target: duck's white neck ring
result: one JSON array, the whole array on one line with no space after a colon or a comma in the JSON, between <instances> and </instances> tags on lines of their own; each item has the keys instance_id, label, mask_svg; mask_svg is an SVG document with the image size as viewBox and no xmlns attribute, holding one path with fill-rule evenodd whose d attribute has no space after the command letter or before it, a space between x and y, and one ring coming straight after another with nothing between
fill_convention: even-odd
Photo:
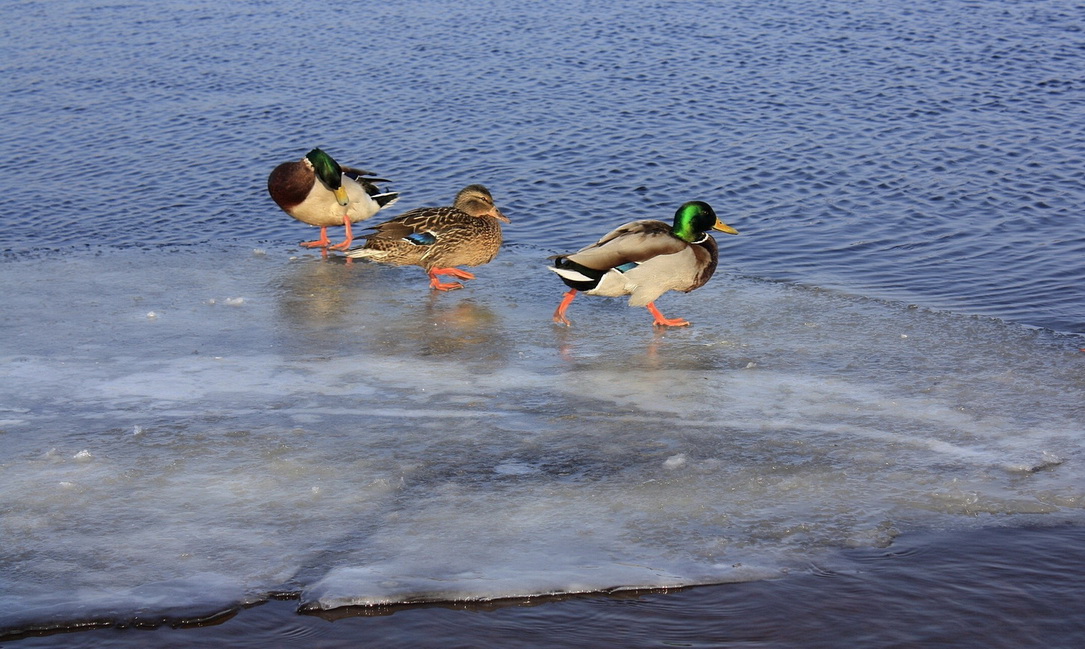
<instances>
[{"instance_id":1,"label":"duck's white neck ring","mask_svg":"<svg viewBox=\"0 0 1085 649\"><path fill-rule=\"evenodd\" d=\"M710 236L706 231L701 238L697 240L692 242L694 244L699 244L704 243Z\"/></svg>"}]
</instances>

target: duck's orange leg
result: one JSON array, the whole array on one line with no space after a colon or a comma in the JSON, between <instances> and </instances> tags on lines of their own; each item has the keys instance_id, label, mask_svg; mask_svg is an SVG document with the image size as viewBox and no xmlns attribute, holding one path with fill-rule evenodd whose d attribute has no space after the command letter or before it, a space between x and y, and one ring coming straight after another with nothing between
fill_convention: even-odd
<instances>
[{"instance_id":1,"label":"duck's orange leg","mask_svg":"<svg viewBox=\"0 0 1085 649\"><path fill-rule=\"evenodd\" d=\"M463 288L462 284L458 282L442 283L438 278L439 275L448 275L466 280L474 279L475 275L467 271L462 270L452 267L447 268L430 268L427 272L430 278L430 287L435 290L446 291Z\"/></svg>"},{"instance_id":2,"label":"duck's orange leg","mask_svg":"<svg viewBox=\"0 0 1085 649\"><path fill-rule=\"evenodd\" d=\"M327 236L327 228L323 225L320 229L320 239L313 241L300 243L299 245L303 247L322 247L326 248L330 242Z\"/></svg>"},{"instance_id":3,"label":"duck's orange leg","mask_svg":"<svg viewBox=\"0 0 1085 649\"><path fill-rule=\"evenodd\" d=\"M350 246L353 240L351 223L348 216L344 215L345 239L342 243L329 246L329 249L334 250L345 250Z\"/></svg>"},{"instance_id":4,"label":"duck's orange leg","mask_svg":"<svg viewBox=\"0 0 1085 649\"><path fill-rule=\"evenodd\" d=\"M431 289L442 291L447 291L464 288L462 284L458 282L442 283L438 277L439 274L446 274L435 272L439 269L431 269L426 272L430 278L430 285Z\"/></svg>"},{"instance_id":5,"label":"duck's orange leg","mask_svg":"<svg viewBox=\"0 0 1085 649\"><path fill-rule=\"evenodd\" d=\"M553 322L567 326L571 326L571 323L566 316L565 313L571 303L577 294L577 289L571 289L564 294L561 302L553 315Z\"/></svg>"},{"instance_id":6,"label":"duck's orange leg","mask_svg":"<svg viewBox=\"0 0 1085 649\"><path fill-rule=\"evenodd\" d=\"M653 326L672 326L677 327L684 326L688 326L692 325L689 321L679 318L668 319L655 307L654 302L646 304L646 306L654 318Z\"/></svg>"},{"instance_id":7,"label":"duck's orange leg","mask_svg":"<svg viewBox=\"0 0 1085 649\"><path fill-rule=\"evenodd\" d=\"M453 267L447 268L433 268L428 271L434 275L450 275L461 279L468 280L475 279L475 275L468 271L466 271Z\"/></svg>"}]
</instances>

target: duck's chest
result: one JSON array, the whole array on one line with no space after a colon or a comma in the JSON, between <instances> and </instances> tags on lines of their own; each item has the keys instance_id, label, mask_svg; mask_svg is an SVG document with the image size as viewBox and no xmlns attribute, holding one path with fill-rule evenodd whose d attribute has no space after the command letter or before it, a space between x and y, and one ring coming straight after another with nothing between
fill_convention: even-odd
<instances>
[{"instance_id":1,"label":"duck's chest","mask_svg":"<svg viewBox=\"0 0 1085 649\"><path fill-rule=\"evenodd\" d=\"M343 186L347 189L348 203L345 207L339 204L333 192L319 182L315 182L301 202L290 211L291 215L303 222L318 226L330 226L343 225L344 217L354 222L370 217L375 212L374 205L362 187L349 178L344 178Z\"/></svg>"}]
</instances>

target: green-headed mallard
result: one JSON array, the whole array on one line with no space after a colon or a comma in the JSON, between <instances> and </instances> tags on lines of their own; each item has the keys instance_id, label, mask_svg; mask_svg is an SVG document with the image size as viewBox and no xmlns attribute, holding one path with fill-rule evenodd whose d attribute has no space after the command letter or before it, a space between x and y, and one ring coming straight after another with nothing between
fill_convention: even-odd
<instances>
[{"instance_id":1,"label":"green-headed mallard","mask_svg":"<svg viewBox=\"0 0 1085 649\"><path fill-rule=\"evenodd\" d=\"M658 220L640 220L627 223L610 232L597 242L573 254L554 257L555 265L549 269L556 272L569 288L552 318L557 324L570 325L565 313L579 290L590 295L614 297L630 295L629 306L646 306L653 316L655 326L689 326L689 322L681 318L670 319L663 317L653 302L664 293L671 290L689 292L705 284L715 271L718 260L718 250L715 240L706 232L711 229L731 234L739 234L735 229L721 222L708 204L700 201L691 201L678 208L672 226Z\"/></svg>"},{"instance_id":2,"label":"green-headed mallard","mask_svg":"<svg viewBox=\"0 0 1085 649\"><path fill-rule=\"evenodd\" d=\"M302 246L346 249L353 241L351 224L367 219L397 200L399 193L382 193L375 183L388 180L370 177L370 172L341 166L323 150L315 148L299 161L281 163L270 173L268 180L268 191L275 202L288 214L298 220L321 228L319 240L301 243ZM327 235L327 226L345 226L345 241L331 246Z\"/></svg>"},{"instance_id":3,"label":"green-headed mallard","mask_svg":"<svg viewBox=\"0 0 1085 649\"><path fill-rule=\"evenodd\" d=\"M473 274L454 267L485 265L497 256L502 240L502 232L499 221L510 222L495 205L491 194L483 185L471 184L457 194L453 206L418 208L374 227L375 233L365 235L366 242L364 246L346 251L346 257L363 258L392 265L416 265L425 269L430 278L430 288L443 291L463 288L459 282L442 283L437 276L448 275L464 280L475 279Z\"/></svg>"}]
</instances>

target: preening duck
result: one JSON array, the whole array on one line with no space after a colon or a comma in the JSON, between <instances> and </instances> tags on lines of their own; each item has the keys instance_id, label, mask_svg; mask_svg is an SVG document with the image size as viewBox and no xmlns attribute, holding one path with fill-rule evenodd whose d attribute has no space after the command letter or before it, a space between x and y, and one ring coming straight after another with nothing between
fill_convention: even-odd
<instances>
[{"instance_id":1,"label":"preening duck","mask_svg":"<svg viewBox=\"0 0 1085 649\"><path fill-rule=\"evenodd\" d=\"M463 288L461 282L441 282L439 276L446 275L465 280L474 279L474 275L455 266L476 266L486 264L496 257L502 242L501 222L510 222L495 205L491 193L482 185L472 184L459 191L452 206L417 208L374 227L375 232L365 235L366 242L363 246L345 251L347 257L368 259L382 263L397 265L416 265L425 269L430 279L431 288L442 291Z\"/></svg>"},{"instance_id":2,"label":"preening duck","mask_svg":"<svg viewBox=\"0 0 1085 649\"><path fill-rule=\"evenodd\" d=\"M380 210L398 200L399 193L382 193L375 183L389 181L372 177L371 172L339 165L330 155L316 147L300 160L279 164L268 177L268 191L274 201L288 214L301 222L320 227L320 238L314 241L304 242L302 246L335 249L347 249L353 241L351 224L370 218ZM331 246L327 234L327 226L345 226L345 241Z\"/></svg>"},{"instance_id":3,"label":"preening duck","mask_svg":"<svg viewBox=\"0 0 1085 649\"><path fill-rule=\"evenodd\" d=\"M565 313L578 291L591 295L614 297L629 295L629 306L645 306L653 316L655 326L690 326L689 322L680 318L666 319L653 302L664 293L672 290L689 292L704 285L715 271L718 261L718 248L708 229L738 235L736 230L719 220L710 205L700 200L685 203L677 209L672 226L657 220L638 220L621 225L595 243L569 255L556 256L552 269L570 289L564 296L553 317L555 324L571 325Z\"/></svg>"}]
</instances>

